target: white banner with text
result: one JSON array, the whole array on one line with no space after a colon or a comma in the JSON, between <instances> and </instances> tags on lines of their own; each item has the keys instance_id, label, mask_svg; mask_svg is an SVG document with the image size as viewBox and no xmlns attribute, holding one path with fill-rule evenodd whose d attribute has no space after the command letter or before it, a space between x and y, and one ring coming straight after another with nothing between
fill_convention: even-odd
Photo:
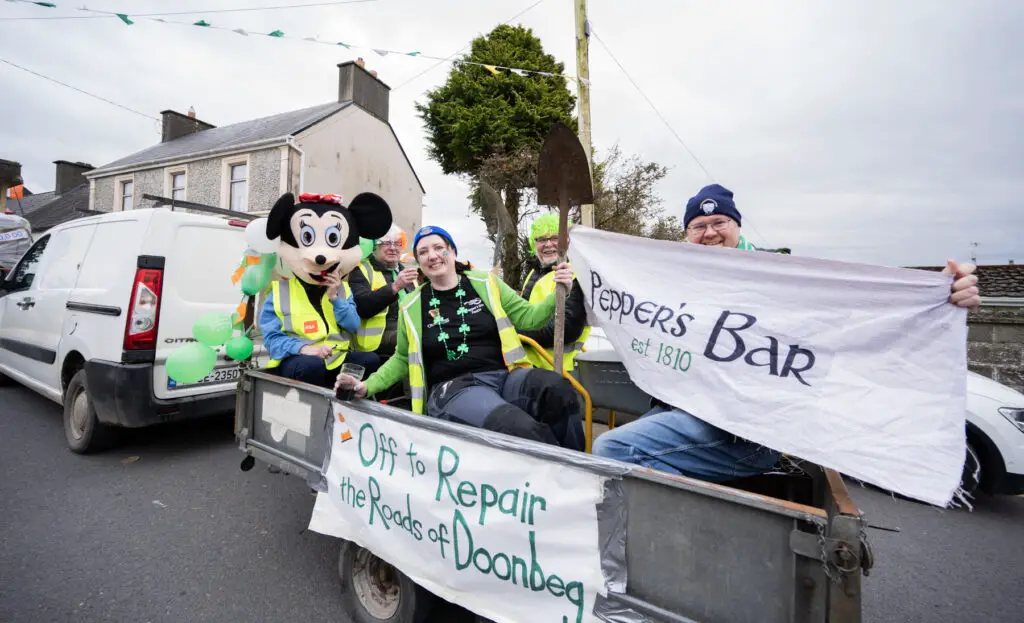
<instances>
[{"instance_id":1,"label":"white banner with text","mask_svg":"<svg viewBox=\"0 0 1024 623\"><path fill-rule=\"evenodd\" d=\"M736 435L911 497L945 507L957 491L965 455L966 365L966 311L948 303L953 277L933 272L837 262L760 252L651 240L575 226L568 254L585 295L591 321L604 330L635 384L650 395Z\"/></svg>"},{"instance_id":2,"label":"white banner with text","mask_svg":"<svg viewBox=\"0 0 1024 623\"><path fill-rule=\"evenodd\" d=\"M413 581L441 597L500 623L529 621L563 623L598 621L592 613L597 594L606 594L600 560L597 508L604 491L604 478L577 468L364 414L341 403L334 403L335 418L331 452L326 478L329 490L318 494L308 529L353 541L400 569Z\"/></svg>"}]
</instances>

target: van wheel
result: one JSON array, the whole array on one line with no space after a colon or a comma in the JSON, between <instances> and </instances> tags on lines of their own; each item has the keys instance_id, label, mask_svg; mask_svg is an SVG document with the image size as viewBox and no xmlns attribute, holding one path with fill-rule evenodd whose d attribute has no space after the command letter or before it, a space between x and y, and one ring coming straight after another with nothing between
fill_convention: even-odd
<instances>
[{"instance_id":1,"label":"van wheel","mask_svg":"<svg viewBox=\"0 0 1024 623\"><path fill-rule=\"evenodd\" d=\"M79 370L74 375L68 385L64 395L64 407L63 418L65 438L70 449L75 453L84 454L98 451L110 446L115 436L115 431L98 421L94 406L88 393L85 370Z\"/></svg>"},{"instance_id":2,"label":"van wheel","mask_svg":"<svg viewBox=\"0 0 1024 623\"><path fill-rule=\"evenodd\" d=\"M357 623L424 623L437 599L433 595L413 582L399 570L362 547L343 539L339 556L339 574L341 581L343 606L347 612Z\"/></svg>"}]
</instances>

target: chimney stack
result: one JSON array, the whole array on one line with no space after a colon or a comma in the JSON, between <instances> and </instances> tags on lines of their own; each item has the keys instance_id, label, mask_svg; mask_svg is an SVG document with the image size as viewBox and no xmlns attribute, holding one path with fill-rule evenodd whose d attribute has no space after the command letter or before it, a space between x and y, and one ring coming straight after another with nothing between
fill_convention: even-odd
<instances>
[{"instance_id":1,"label":"chimney stack","mask_svg":"<svg viewBox=\"0 0 1024 623\"><path fill-rule=\"evenodd\" d=\"M59 196L77 186L87 182L83 174L95 168L90 164L79 162L71 162L62 160L54 161L56 168L55 195Z\"/></svg>"},{"instance_id":2,"label":"chimney stack","mask_svg":"<svg viewBox=\"0 0 1024 623\"><path fill-rule=\"evenodd\" d=\"M355 61L349 61L338 65L339 71L339 102L351 101L373 115L386 122L388 121L390 88L372 73L366 70L364 60L360 58Z\"/></svg>"},{"instance_id":3,"label":"chimney stack","mask_svg":"<svg viewBox=\"0 0 1024 623\"><path fill-rule=\"evenodd\" d=\"M162 136L161 143L165 143L194 133L214 128L215 126L197 119L195 116L194 110L190 108L189 114L185 115L172 110L166 110L161 112L162 120Z\"/></svg>"}]
</instances>

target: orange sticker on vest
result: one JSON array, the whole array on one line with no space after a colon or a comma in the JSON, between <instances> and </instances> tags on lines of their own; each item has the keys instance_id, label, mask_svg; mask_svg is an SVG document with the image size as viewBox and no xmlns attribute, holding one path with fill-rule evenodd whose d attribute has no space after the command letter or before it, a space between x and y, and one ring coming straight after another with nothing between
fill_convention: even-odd
<instances>
[{"instance_id":1,"label":"orange sticker on vest","mask_svg":"<svg viewBox=\"0 0 1024 623\"><path fill-rule=\"evenodd\" d=\"M304 323L304 332L308 334L309 333L315 333L319 331L318 325L318 321L314 320L309 320Z\"/></svg>"}]
</instances>

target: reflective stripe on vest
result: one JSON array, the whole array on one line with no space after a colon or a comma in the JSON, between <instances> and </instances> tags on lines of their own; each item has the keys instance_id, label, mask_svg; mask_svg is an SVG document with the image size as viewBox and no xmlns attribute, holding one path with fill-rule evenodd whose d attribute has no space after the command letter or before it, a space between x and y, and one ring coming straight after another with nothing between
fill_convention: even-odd
<instances>
[{"instance_id":1,"label":"reflective stripe on vest","mask_svg":"<svg viewBox=\"0 0 1024 623\"><path fill-rule=\"evenodd\" d=\"M386 308L378 314L368 319L361 319L355 338L355 350L362 352L374 352L379 348L386 327L388 308ZM380 271L376 271L368 259L360 263L358 267L370 286L371 291L375 291L388 285L384 276Z\"/></svg>"},{"instance_id":2,"label":"reflective stripe on vest","mask_svg":"<svg viewBox=\"0 0 1024 623\"><path fill-rule=\"evenodd\" d=\"M576 357L582 350L583 346L591 332L590 325L584 327L583 331L574 343L565 345L563 356L563 370L570 371L574 370ZM529 302L534 304L544 300L556 289L553 270L539 278L530 293ZM531 348L528 352L528 358L535 367L552 370L553 366ZM546 354L553 359L554 355L553 349L545 349Z\"/></svg>"},{"instance_id":3,"label":"reflective stripe on vest","mask_svg":"<svg viewBox=\"0 0 1024 623\"><path fill-rule=\"evenodd\" d=\"M499 288L495 277L489 273L472 271L465 273L474 289L494 318L499 332L500 344L504 360L508 369L531 366L514 326L501 305ZM402 304L401 313L408 337L408 361L411 399L413 412L420 414L425 413L425 401L427 393L421 343L422 317L420 301L422 290L422 286ZM482 294L477 288L483 288Z\"/></svg>"},{"instance_id":4,"label":"reflective stripe on vest","mask_svg":"<svg viewBox=\"0 0 1024 623\"><path fill-rule=\"evenodd\" d=\"M310 302L302 285L297 278L288 280L281 279L272 283L274 310L282 324L282 330L285 334L298 340L304 345L329 345L336 351L324 361L327 369L334 369L342 364L350 346L351 336L339 329L334 318L333 305L325 293L320 303L327 319L326 331L322 327L323 319ZM347 282L342 282L343 291L338 294L348 299L351 292ZM267 368L276 368L282 361L272 359L267 363Z\"/></svg>"}]
</instances>

